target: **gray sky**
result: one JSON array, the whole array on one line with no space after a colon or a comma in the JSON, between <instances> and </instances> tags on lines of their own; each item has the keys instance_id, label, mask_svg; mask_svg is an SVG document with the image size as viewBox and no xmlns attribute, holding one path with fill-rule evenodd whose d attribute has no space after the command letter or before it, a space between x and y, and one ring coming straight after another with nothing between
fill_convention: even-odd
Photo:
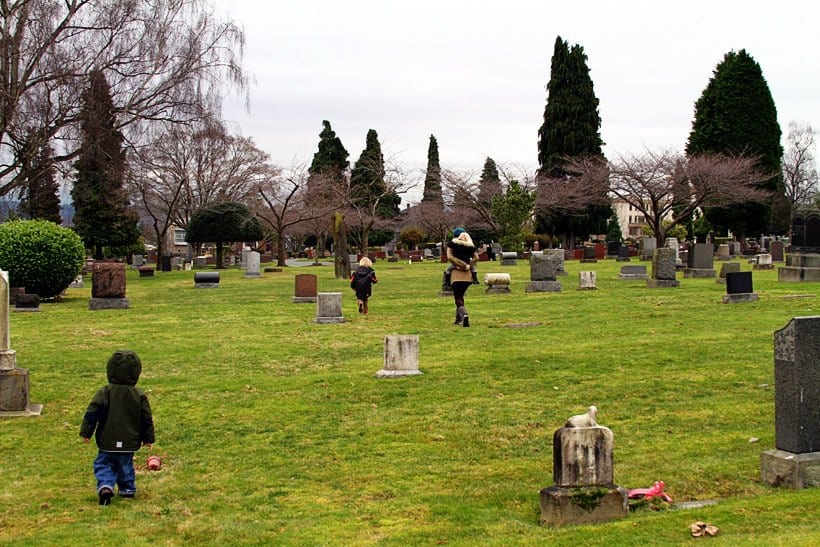
<instances>
[{"instance_id":1,"label":"gray sky","mask_svg":"<svg viewBox=\"0 0 820 547\"><path fill-rule=\"evenodd\" d=\"M812 1L642 0L437 0L215 0L218 12L235 20L246 32L246 67L256 80L250 90L250 114L235 97L228 100L224 114L280 165L310 160L316 151L322 119L328 120L350 154L351 165L360 156L368 129L377 130L385 154L408 167L425 168L429 134L437 136L442 167L480 170L487 155L500 163L537 167L537 132L543 117L550 61L556 36L584 47L602 118L601 132L607 156L661 147L684 149L696 102L726 51L746 49L761 66L776 104L784 140L791 120L803 121L820 130L820 4Z\"/></svg>"}]
</instances>

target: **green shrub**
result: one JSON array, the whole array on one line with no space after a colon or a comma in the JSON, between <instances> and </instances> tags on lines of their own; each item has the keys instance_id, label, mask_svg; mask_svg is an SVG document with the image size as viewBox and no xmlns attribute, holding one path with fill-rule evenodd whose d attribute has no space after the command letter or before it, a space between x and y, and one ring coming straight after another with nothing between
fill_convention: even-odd
<instances>
[{"instance_id":1,"label":"green shrub","mask_svg":"<svg viewBox=\"0 0 820 547\"><path fill-rule=\"evenodd\" d=\"M55 297L65 290L82 270L85 254L84 246L80 237L73 231L46 220L18 220L0 224L0 269L8 271L10 286L25 287L27 293L37 294L44 299Z\"/></svg>"}]
</instances>

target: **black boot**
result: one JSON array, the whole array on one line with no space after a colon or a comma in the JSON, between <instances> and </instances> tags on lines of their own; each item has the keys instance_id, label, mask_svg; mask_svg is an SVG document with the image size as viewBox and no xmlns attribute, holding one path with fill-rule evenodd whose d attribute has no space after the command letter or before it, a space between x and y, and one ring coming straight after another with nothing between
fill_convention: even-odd
<instances>
[{"instance_id":1,"label":"black boot","mask_svg":"<svg viewBox=\"0 0 820 547\"><path fill-rule=\"evenodd\" d=\"M451 284L451 272L447 271L445 271L445 284L448 286L452 285Z\"/></svg>"},{"instance_id":2,"label":"black boot","mask_svg":"<svg viewBox=\"0 0 820 547\"><path fill-rule=\"evenodd\" d=\"M459 319L457 324L461 324L462 326L469 327L469 322L466 308L463 306L459 306L457 309L457 318Z\"/></svg>"},{"instance_id":3,"label":"black boot","mask_svg":"<svg viewBox=\"0 0 820 547\"><path fill-rule=\"evenodd\" d=\"M473 271L472 274L472 284L479 284L479 281L477 277L477 272Z\"/></svg>"},{"instance_id":4,"label":"black boot","mask_svg":"<svg viewBox=\"0 0 820 547\"><path fill-rule=\"evenodd\" d=\"M454 324L457 325L461 325L463 321L463 307L458 307L456 311L455 319Z\"/></svg>"}]
</instances>

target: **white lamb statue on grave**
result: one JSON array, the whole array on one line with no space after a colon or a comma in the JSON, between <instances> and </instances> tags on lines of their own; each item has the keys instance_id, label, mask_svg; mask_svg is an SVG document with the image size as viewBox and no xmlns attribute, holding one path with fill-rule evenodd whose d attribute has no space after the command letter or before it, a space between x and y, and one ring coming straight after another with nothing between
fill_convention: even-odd
<instances>
[{"instance_id":1,"label":"white lamb statue on grave","mask_svg":"<svg viewBox=\"0 0 820 547\"><path fill-rule=\"evenodd\" d=\"M587 413L580 415L576 415L569 418L564 427L578 428L581 427L597 427L597 421L596 417L597 413L597 407L593 405L589 407L589 408Z\"/></svg>"}]
</instances>

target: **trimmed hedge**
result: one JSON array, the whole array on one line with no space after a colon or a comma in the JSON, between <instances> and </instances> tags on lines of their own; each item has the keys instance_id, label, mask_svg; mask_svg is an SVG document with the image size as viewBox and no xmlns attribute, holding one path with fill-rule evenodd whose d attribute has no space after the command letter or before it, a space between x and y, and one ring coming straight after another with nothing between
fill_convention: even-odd
<instances>
[{"instance_id":1,"label":"trimmed hedge","mask_svg":"<svg viewBox=\"0 0 820 547\"><path fill-rule=\"evenodd\" d=\"M37 294L43 299L54 298L67 288L81 271L85 257L85 250L81 238L73 231L46 220L17 220L0 224L0 269L8 272L10 286L25 287L27 293Z\"/></svg>"}]
</instances>

